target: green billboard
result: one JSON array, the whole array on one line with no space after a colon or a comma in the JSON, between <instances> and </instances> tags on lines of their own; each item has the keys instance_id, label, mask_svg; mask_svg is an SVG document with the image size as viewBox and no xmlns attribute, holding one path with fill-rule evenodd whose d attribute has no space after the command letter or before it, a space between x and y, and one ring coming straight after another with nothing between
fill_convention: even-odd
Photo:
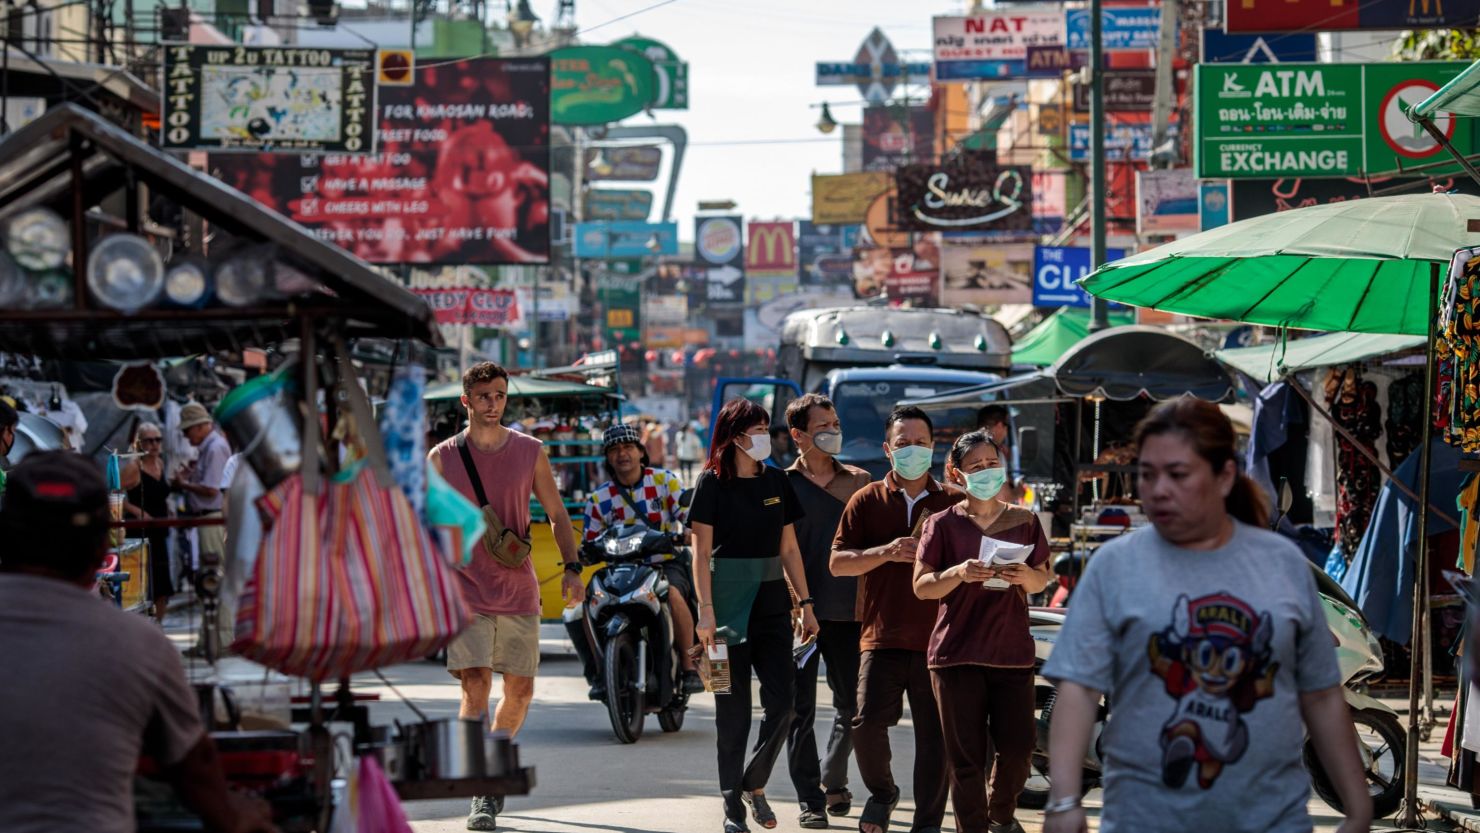
<instances>
[{"instance_id":1,"label":"green billboard","mask_svg":"<svg viewBox=\"0 0 1480 833\"><path fill-rule=\"evenodd\" d=\"M635 35L616 42L611 45L637 52L652 60L656 73L657 91L653 101L653 109L688 109L688 64L680 60L669 46L653 39Z\"/></svg>"},{"instance_id":2,"label":"green billboard","mask_svg":"<svg viewBox=\"0 0 1480 833\"><path fill-rule=\"evenodd\" d=\"M1402 108L1423 100L1466 68L1468 62L1418 62L1378 64L1201 64L1195 70L1196 122L1194 168L1199 178L1349 177L1384 174L1443 159L1440 145L1407 120ZM1443 117L1438 123L1458 149L1467 154L1475 152L1473 124ZM1458 169L1447 165L1429 172L1442 173Z\"/></svg>"},{"instance_id":3,"label":"green billboard","mask_svg":"<svg viewBox=\"0 0 1480 833\"><path fill-rule=\"evenodd\" d=\"M619 121L650 107L658 92L654 66L648 58L631 50L610 46L579 46L554 50L549 55L551 62L551 120L558 125L596 125Z\"/></svg>"}]
</instances>

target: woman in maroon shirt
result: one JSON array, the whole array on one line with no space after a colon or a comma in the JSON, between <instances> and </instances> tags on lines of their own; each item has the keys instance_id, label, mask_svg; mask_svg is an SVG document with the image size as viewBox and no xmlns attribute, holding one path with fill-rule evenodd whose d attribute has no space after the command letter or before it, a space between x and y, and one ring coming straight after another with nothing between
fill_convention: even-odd
<instances>
[{"instance_id":1,"label":"woman in maroon shirt","mask_svg":"<svg viewBox=\"0 0 1480 833\"><path fill-rule=\"evenodd\" d=\"M917 597L941 601L926 656L944 729L954 811L960 833L1023 833L1014 817L1018 795L1026 785L1036 736L1034 717L1034 644L1028 627L1028 595L1042 591L1050 579L1048 543L1034 514L998 499L1008 477L1001 448L982 430L962 435L952 447L946 467L947 479L967 491L967 498L925 521L913 581ZM991 800L987 801L986 778L992 776ZM995 747L995 772L990 754Z\"/></svg>"}]
</instances>

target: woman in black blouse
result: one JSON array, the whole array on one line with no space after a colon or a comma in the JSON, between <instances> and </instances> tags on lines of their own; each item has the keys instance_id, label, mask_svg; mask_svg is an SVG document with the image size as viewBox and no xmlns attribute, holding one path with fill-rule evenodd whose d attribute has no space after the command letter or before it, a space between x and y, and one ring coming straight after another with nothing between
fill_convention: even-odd
<instances>
[{"instance_id":1,"label":"woman in black blouse","mask_svg":"<svg viewBox=\"0 0 1480 833\"><path fill-rule=\"evenodd\" d=\"M700 605L697 626L699 640L706 649L713 647L717 633L726 641L732 692L716 696L718 770L726 817L724 833L747 832L744 803L750 803L756 821L768 830L778 823L762 792L788 733L794 707L795 669L792 647L794 633L811 640L818 632L793 523L803 515L791 486L783 471L763 465L771 453L766 412L750 400L733 399L723 407L714 423L709 457L695 490L689 518L695 537L695 580ZM754 754L745 762L751 719L751 670L760 680L763 717ZM800 601L794 611L787 583Z\"/></svg>"}]
</instances>

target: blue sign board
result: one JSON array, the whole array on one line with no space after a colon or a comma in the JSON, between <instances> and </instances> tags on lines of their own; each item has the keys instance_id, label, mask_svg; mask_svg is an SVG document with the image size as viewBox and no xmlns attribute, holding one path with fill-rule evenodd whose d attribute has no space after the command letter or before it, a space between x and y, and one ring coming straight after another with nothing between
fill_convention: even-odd
<instances>
[{"instance_id":1,"label":"blue sign board","mask_svg":"<svg viewBox=\"0 0 1480 833\"><path fill-rule=\"evenodd\" d=\"M1229 180L1204 180L1199 183L1199 207L1200 229L1204 231L1226 225L1232 221L1232 191Z\"/></svg>"},{"instance_id":2,"label":"blue sign board","mask_svg":"<svg viewBox=\"0 0 1480 833\"><path fill-rule=\"evenodd\" d=\"M650 223L635 221L577 223L574 229L573 253L575 257L596 259L637 258L660 255L673 255L678 253L678 234L676 222ZM655 236L658 244L655 248L650 245Z\"/></svg>"},{"instance_id":3,"label":"blue sign board","mask_svg":"<svg viewBox=\"0 0 1480 833\"><path fill-rule=\"evenodd\" d=\"M1259 35L1227 34L1219 29L1203 29L1202 51L1204 63L1240 63L1244 64L1305 62L1312 63L1317 61L1317 36L1313 33L1288 33L1277 35Z\"/></svg>"},{"instance_id":4,"label":"blue sign board","mask_svg":"<svg viewBox=\"0 0 1480 833\"><path fill-rule=\"evenodd\" d=\"M1158 46L1161 9L1146 7L1112 7L1102 9L1102 43L1105 51L1154 49ZM1085 9L1065 11L1066 33L1066 47L1072 50L1089 50L1091 40L1089 11Z\"/></svg>"},{"instance_id":5,"label":"blue sign board","mask_svg":"<svg viewBox=\"0 0 1480 833\"><path fill-rule=\"evenodd\" d=\"M1145 161L1149 156L1152 149L1154 127L1149 123L1115 123L1110 126L1105 143L1107 162L1117 162L1135 160ZM1090 161L1090 131L1088 123L1071 122L1069 126L1069 157L1071 161ZM1176 135L1177 131L1174 124L1169 135Z\"/></svg>"},{"instance_id":6,"label":"blue sign board","mask_svg":"<svg viewBox=\"0 0 1480 833\"><path fill-rule=\"evenodd\" d=\"M1090 248L1038 246L1035 250L1032 300L1033 306L1046 307L1065 306L1087 308L1091 306L1091 298L1076 282L1091 272L1092 252ZM1124 250L1106 249L1107 261L1119 260L1125 256Z\"/></svg>"}]
</instances>

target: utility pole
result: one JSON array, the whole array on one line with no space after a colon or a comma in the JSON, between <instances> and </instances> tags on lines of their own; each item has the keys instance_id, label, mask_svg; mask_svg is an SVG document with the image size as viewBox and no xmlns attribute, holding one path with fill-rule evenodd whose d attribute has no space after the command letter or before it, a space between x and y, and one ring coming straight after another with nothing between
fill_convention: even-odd
<instances>
[{"instance_id":1,"label":"utility pole","mask_svg":"<svg viewBox=\"0 0 1480 833\"><path fill-rule=\"evenodd\" d=\"M1155 75L1155 94L1153 106L1152 125L1153 130L1151 168L1170 168L1174 165L1175 154L1164 154L1160 151L1167 144L1170 133L1170 120L1173 101L1175 97L1175 84L1173 74L1173 65L1177 52L1177 35L1180 9L1178 0L1161 0L1161 13Z\"/></svg>"},{"instance_id":2,"label":"utility pole","mask_svg":"<svg viewBox=\"0 0 1480 833\"><path fill-rule=\"evenodd\" d=\"M1091 48L1088 68L1091 84L1091 124L1090 128L1092 195L1092 267L1096 269L1106 262L1106 181L1105 136L1106 122L1104 109L1102 0L1091 0L1090 9ZM1108 309L1105 301L1095 296L1092 300L1092 315L1089 330L1095 332L1108 328Z\"/></svg>"}]
</instances>

